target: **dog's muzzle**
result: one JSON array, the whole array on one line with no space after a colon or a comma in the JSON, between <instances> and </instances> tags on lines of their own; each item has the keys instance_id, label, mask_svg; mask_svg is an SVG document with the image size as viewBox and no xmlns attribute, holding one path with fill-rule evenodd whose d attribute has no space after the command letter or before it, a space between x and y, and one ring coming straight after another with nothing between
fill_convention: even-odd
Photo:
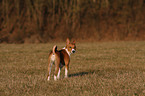
<instances>
[{"instance_id":1,"label":"dog's muzzle","mask_svg":"<svg viewBox=\"0 0 145 96\"><path fill-rule=\"evenodd\" d=\"M75 49L72 49L72 53L75 53Z\"/></svg>"}]
</instances>

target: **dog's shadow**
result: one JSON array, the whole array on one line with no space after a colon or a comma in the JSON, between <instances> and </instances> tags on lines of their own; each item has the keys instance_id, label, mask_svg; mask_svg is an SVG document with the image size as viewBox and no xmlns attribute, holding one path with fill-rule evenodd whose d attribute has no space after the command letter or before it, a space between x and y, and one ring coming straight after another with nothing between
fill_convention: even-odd
<instances>
[{"instance_id":1,"label":"dog's shadow","mask_svg":"<svg viewBox=\"0 0 145 96\"><path fill-rule=\"evenodd\" d=\"M83 76L95 73L95 71L88 71L90 72L85 71L87 72L82 72L71 74L69 74L69 77L72 77Z\"/></svg>"}]
</instances>

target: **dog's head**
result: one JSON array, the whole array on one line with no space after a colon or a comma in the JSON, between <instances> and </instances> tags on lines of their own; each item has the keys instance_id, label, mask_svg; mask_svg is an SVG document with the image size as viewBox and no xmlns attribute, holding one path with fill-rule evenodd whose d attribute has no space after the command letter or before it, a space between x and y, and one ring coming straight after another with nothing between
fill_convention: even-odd
<instances>
[{"instance_id":1,"label":"dog's head","mask_svg":"<svg viewBox=\"0 0 145 96\"><path fill-rule=\"evenodd\" d=\"M71 44L70 41L67 37L66 44L66 49L71 53L75 53L76 51L76 47L75 42L74 40Z\"/></svg>"}]
</instances>

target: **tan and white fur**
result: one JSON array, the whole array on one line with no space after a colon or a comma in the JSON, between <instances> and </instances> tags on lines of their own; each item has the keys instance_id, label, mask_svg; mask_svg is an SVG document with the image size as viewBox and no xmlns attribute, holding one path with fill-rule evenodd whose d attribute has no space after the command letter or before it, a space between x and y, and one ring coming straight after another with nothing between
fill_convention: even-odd
<instances>
[{"instance_id":1,"label":"tan and white fur","mask_svg":"<svg viewBox=\"0 0 145 96\"><path fill-rule=\"evenodd\" d=\"M75 53L76 49L75 41L74 40L71 44L70 41L67 37L66 43L66 47L65 47L62 49L61 50L57 50L57 46L55 45L53 48L52 52L50 52L48 60L48 73L47 78L48 82L50 80L50 76L52 65L52 64L56 64L55 65L54 80L56 80L60 79L60 74L61 70L63 67L64 65L65 67L65 78L69 77L68 76L69 66L70 61L70 57L71 53Z\"/></svg>"}]
</instances>

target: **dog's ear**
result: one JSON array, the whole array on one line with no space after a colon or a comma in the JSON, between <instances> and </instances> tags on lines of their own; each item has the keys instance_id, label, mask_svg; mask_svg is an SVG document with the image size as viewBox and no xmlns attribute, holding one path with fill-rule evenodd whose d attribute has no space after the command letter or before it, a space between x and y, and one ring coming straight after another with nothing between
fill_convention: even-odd
<instances>
[{"instance_id":1,"label":"dog's ear","mask_svg":"<svg viewBox=\"0 0 145 96\"><path fill-rule=\"evenodd\" d=\"M70 44L70 41L68 37L66 40L66 45Z\"/></svg>"},{"instance_id":2,"label":"dog's ear","mask_svg":"<svg viewBox=\"0 0 145 96\"><path fill-rule=\"evenodd\" d=\"M76 42L74 39L72 43L75 44Z\"/></svg>"}]
</instances>

